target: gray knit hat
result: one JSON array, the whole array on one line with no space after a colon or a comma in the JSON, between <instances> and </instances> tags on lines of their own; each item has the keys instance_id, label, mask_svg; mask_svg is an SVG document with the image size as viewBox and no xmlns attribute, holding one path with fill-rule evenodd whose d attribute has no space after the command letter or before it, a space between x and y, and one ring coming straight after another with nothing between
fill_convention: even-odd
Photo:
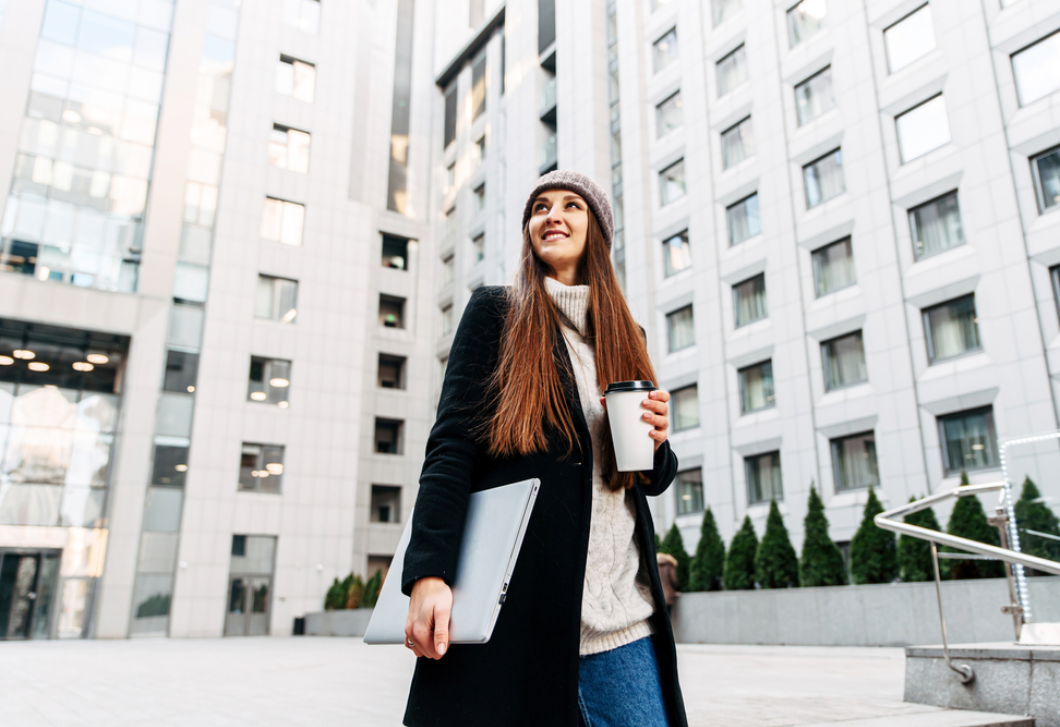
<instances>
[{"instance_id":1,"label":"gray knit hat","mask_svg":"<svg viewBox=\"0 0 1060 727\"><path fill-rule=\"evenodd\" d=\"M571 170L557 170L548 173L541 177L527 199L523 213L522 226L524 230L532 214L533 201L544 191L560 189L575 192L585 200L593 213L600 227L609 251L612 246L614 223L611 205L606 192L596 183L586 175Z\"/></svg>"}]
</instances>

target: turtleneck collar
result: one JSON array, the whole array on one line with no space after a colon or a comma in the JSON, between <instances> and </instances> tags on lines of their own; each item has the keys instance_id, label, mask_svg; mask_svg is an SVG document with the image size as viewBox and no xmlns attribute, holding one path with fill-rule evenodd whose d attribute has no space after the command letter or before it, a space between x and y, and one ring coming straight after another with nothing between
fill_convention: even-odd
<instances>
[{"instance_id":1,"label":"turtleneck collar","mask_svg":"<svg viewBox=\"0 0 1060 727\"><path fill-rule=\"evenodd\" d=\"M568 286L550 277L545 277L546 288L560 311L569 320L567 320L580 335L585 336L587 328L587 317L589 298L589 286L585 285Z\"/></svg>"}]
</instances>

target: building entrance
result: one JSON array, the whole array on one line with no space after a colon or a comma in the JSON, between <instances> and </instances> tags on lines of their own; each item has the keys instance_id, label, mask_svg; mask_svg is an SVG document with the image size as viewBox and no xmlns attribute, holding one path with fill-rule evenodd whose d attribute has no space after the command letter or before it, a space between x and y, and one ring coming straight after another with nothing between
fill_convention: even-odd
<instances>
[{"instance_id":1,"label":"building entrance","mask_svg":"<svg viewBox=\"0 0 1060 727\"><path fill-rule=\"evenodd\" d=\"M276 537L266 536L234 535L233 539L224 632L225 636L259 636L269 634L274 557Z\"/></svg>"},{"instance_id":2,"label":"building entrance","mask_svg":"<svg viewBox=\"0 0 1060 727\"><path fill-rule=\"evenodd\" d=\"M51 633L51 615L60 563L60 550L35 551L19 550L0 550L0 640L27 639L31 638L48 639Z\"/></svg>"}]
</instances>

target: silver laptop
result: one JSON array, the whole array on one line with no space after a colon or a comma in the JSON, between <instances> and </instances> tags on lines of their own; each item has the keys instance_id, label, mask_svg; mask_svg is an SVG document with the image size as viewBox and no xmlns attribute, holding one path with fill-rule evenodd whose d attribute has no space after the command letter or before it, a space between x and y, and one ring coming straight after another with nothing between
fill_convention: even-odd
<instances>
[{"instance_id":1,"label":"silver laptop","mask_svg":"<svg viewBox=\"0 0 1060 727\"><path fill-rule=\"evenodd\" d=\"M540 486L540 480L535 478L471 494L454 582L449 643L488 643L502 606ZM410 515L364 637L367 644L396 644L405 642L405 629L410 599L401 592L404 557L410 540L413 519Z\"/></svg>"}]
</instances>

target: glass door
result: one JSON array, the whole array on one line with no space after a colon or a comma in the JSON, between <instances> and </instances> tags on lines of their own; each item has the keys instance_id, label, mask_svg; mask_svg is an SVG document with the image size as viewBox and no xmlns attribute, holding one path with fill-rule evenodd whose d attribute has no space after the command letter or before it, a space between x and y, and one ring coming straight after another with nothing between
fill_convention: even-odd
<instances>
[{"instance_id":1,"label":"glass door","mask_svg":"<svg viewBox=\"0 0 1060 727\"><path fill-rule=\"evenodd\" d=\"M0 640L39 638L50 638L50 615L59 563L59 553L55 551L0 551Z\"/></svg>"}]
</instances>

